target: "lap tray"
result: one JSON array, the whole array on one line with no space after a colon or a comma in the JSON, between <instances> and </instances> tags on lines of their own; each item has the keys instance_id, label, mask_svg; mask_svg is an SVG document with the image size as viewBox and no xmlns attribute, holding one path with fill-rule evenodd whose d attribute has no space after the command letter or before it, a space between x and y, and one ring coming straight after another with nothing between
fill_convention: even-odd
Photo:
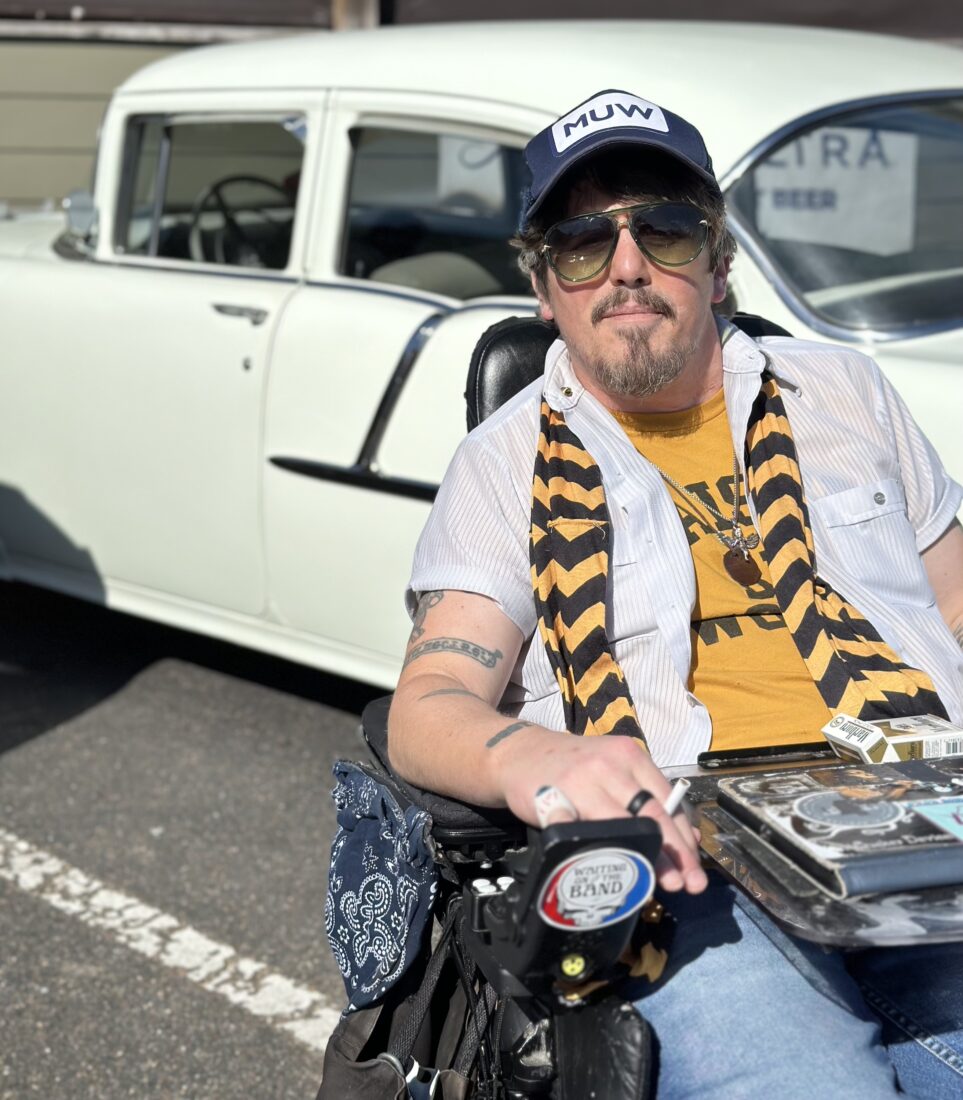
<instances>
[{"instance_id":1,"label":"lap tray","mask_svg":"<svg viewBox=\"0 0 963 1100\"><path fill-rule=\"evenodd\" d=\"M720 775L690 775L689 800L702 835L701 846L706 856L766 911L788 933L828 945L858 947L902 945L963 940L963 881L947 885L866 894L845 898L835 896L764 840L718 802ZM827 768L822 762L814 767L754 768L748 774L803 777ZM963 759L955 764L963 778Z\"/></svg>"},{"instance_id":2,"label":"lap tray","mask_svg":"<svg viewBox=\"0 0 963 1100\"><path fill-rule=\"evenodd\" d=\"M715 771L688 776L692 783L687 796L702 834L701 847L708 861L738 885L788 933L822 944L854 948L963 940L963 883L837 899L718 804L718 784L725 776ZM432 836L445 848L477 853L480 847L515 847L525 844L526 827L507 810L472 806L413 786L391 773L387 749L387 718L390 696L369 702L362 716L362 733L379 771L400 800L424 807L433 818ZM843 764L820 762L808 766L768 764L739 768L737 774L802 775ZM963 777L963 757L957 763ZM684 769L671 769L677 775Z\"/></svg>"}]
</instances>

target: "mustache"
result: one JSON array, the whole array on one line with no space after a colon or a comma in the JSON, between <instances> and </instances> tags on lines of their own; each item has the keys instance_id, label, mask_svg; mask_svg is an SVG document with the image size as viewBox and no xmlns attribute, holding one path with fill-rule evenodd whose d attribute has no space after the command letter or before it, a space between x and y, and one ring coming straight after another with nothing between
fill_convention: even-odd
<instances>
[{"instance_id":1,"label":"mustache","mask_svg":"<svg viewBox=\"0 0 963 1100\"><path fill-rule=\"evenodd\" d=\"M656 292L645 288L638 288L633 291L619 287L595 304L591 312L591 323L596 326L612 311L630 302L663 315L670 319L675 319L675 311L670 301Z\"/></svg>"}]
</instances>

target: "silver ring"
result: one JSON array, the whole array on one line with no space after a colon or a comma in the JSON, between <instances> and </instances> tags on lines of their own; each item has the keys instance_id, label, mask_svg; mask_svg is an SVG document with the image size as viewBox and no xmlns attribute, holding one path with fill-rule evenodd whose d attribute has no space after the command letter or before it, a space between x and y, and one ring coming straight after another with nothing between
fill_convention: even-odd
<instances>
[{"instance_id":1,"label":"silver ring","mask_svg":"<svg viewBox=\"0 0 963 1100\"><path fill-rule=\"evenodd\" d=\"M561 790L554 786L543 786L537 790L533 800L535 811L540 827L544 827L552 813L558 809L563 809L570 813L574 818L578 817L577 811L571 802Z\"/></svg>"}]
</instances>

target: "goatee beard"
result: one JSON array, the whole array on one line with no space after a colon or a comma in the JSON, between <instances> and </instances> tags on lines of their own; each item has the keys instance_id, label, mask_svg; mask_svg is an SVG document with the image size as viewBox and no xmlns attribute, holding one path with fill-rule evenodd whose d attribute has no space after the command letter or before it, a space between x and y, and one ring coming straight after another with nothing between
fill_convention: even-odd
<instances>
[{"instance_id":1,"label":"goatee beard","mask_svg":"<svg viewBox=\"0 0 963 1100\"><path fill-rule=\"evenodd\" d=\"M613 395L640 398L648 397L662 390L679 376L695 351L695 343L680 346L677 342L657 352L650 345L649 332L633 325L627 326L620 334L625 345L624 354L618 358L588 357L588 364L599 385L607 392ZM597 303L591 317L593 325L599 324L610 311L630 302L659 313L671 321L675 319L675 310L668 300L655 292L642 288L632 291L621 287Z\"/></svg>"}]
</instances>

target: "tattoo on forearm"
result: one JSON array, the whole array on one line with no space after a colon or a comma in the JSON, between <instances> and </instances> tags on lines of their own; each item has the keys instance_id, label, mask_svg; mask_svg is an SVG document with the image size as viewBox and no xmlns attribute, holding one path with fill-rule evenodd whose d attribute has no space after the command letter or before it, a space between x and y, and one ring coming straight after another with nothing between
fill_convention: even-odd
<instances>
[{"instance_id":1,"label":"tattoo on forearm","mask_svg":"<svg viewBox=\"0 0 963 1100\"><path fill-rule=\"evenodd\" d=\"M533 723L525 721L518 721L508 726L497 733L486 742L486 748L492 748L505 739L514 733L523 728L531 726Z\"/></svg>"},{"instance_id":2,"label":"tattoo on forearm","mask_svg":"<svg viewBox=\"0 0 963 1100\"><path fill-rule=\"evenodd\" d=\"M442 601L444 595L444 591L427 591L420 596L413 619L413 628L409 640L409 644L417 640L424 632L424 621L428 611Z\"/></svg>"},{"instance_id":3,"label":"tattoo on forearm","mask_svg":"<svg viewBox=\"0 0 963 1100\"><path fill-rule=\"evenodd\" d=\"M417 645L412 648L403 662L405 667L418 658L427 654L442 652L450 652L467 656L488 668L494 668L498 660L504 656L500 650L490 650L467 640L455 638L442 637L428 640Z\"/></svg>"},{"instance_id":4,"label":"tattoo on forearm","mask_svg":"<svg viewBox=\"0 0 963 1100\"><path fill-rule=\"evenodd\" d=\"M427 693L421 697L421 700L439 696L466 696L478 699L482 698L476 694L466 689L456 688L445 688L435 690Z\"/></svg>"}]
</instances>

